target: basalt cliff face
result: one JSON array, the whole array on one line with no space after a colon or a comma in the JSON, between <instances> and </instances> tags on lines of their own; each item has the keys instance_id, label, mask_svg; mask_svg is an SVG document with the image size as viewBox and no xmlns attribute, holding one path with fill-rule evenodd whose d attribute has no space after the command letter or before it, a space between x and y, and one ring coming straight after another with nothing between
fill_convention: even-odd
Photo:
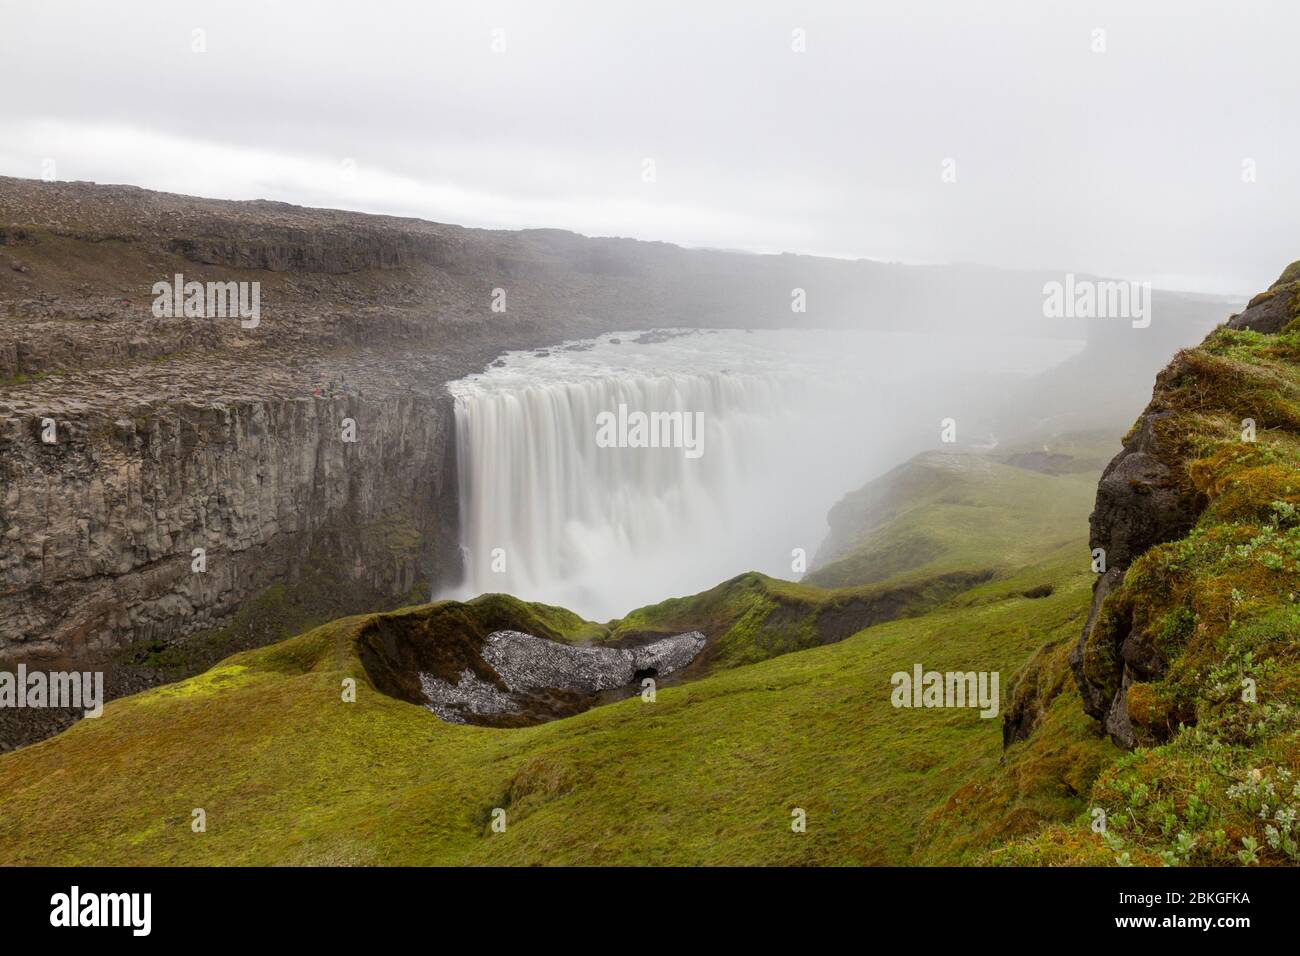
<instances>
[{"instance_id":1,"label":"basalt cliff face","mask_svg":"<svg viewBox=\"0 0 1300 956\"><path fill-rule=\"evenodd\" d=\"M201 631L239 608L244 599L283 579L293 583L322 568L371 601L409 594L417 584L425 586L446 556L431 545L447 538L454 516L445 509L447 401L427 396L397 396L385 401L285 397L236 397L207 404L192 401L146 402L119 409L92 406L15 403L0 440L0 521L5 547L0 556L0 651L49 663L103 657L124 644ZM355 422L356 442L343 441L344 421ZM54 441L44 442L37 414L51 425Z\"/></svg>"}]
</instances>

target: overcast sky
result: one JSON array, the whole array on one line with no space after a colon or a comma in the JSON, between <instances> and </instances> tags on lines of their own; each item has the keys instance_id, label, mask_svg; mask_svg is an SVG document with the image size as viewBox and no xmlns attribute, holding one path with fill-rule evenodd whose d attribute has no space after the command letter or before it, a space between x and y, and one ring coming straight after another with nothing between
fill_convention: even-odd
<instances>
[{"instance_id":1,"label":"overcast sky","mask_svg":"<svg viewBox=\"0 0 1300 956\"><path fill-rule=\"evenodd\" d=\"M548 226L694 245L922 262L962 262L1094 272L1202 291L1253 293L1300 254L1300 149L1295 58L1300 2L1113 2L867 0L809 3L726 0L445 2L97 0L0 0L0 58L7 78L0 102L0 173L38 178L51 158L57 178L117 182L219 198L264 198L505 228Z\"/></svg>"}]
</instances>

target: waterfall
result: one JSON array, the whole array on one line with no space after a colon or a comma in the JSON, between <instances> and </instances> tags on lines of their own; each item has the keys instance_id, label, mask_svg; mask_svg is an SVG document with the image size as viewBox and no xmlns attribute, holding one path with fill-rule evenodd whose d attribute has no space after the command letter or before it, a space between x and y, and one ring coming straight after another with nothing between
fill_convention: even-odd
<instances>
[{"instance_id":1,"label":"waterfall","mask_svg":"<svg viewBox=\"0 0 1300 956\"><path fill-rule=\"evenodd\" d=\"M620 600L638 600L664 584L690 575L676 574L736 525L746 475L770 465L773 425L788 413L791 383L726 372L536 384L513 390L456 395L455 412L459 472L461 530L469 592L500 591L613 616L631 609ZM620 406L632 412L693 414L704 424L695 459L683 447L600 447L597 442L598 415L615 415Z\"/></svg>"},{"instance_id":2,"label":"waterfall","mask_svg":"<svg viewBox=\"0 0 1300 956\"><path fill-rule=\"evenodd\" d=\"M705 589L750 568L790 579L796 549L813 555L825 531L825 514L837 498L898 460L933 443L934 435L915 424L938 414L923 402L900 409L896 396L915 378L917 358L904 362L898 349L879 348L886 336L875 336L869 349L860 333L697 333L632 342L614 336L538 353L509 353L483 373L450 384L455 410L461 543L467 573L457 598L493 591L567 607L590 619L609 620L645 604ZM602 447L599 425L655 413L679 416L673 424L702 423L697 458L679 447ZM908 349L930 368L941 360L932 344L923 351ZM949 362L970 361L970 350L958 344L949 346ZM664 428L665 437L683 437L681 428ZM628 445L644 445L627 429Z\"/></svg>"}]
</instances>

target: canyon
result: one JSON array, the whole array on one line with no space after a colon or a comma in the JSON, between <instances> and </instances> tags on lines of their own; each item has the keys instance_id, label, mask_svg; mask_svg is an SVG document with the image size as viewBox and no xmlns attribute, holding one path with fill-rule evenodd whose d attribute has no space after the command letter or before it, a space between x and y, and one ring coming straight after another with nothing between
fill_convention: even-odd
<instances>
[{"instance_id":1,"label":"canyon","mask_svg":"<svg viewBox=\"0 0 1300 956\"><path fill-rule=\"evenodd\" d=\"M1123 440L1123 426L919 453L843 497L831 510L829 534L800 582L745 572L691 597L666 599L603 624L563 608L496 593L345 616L235 654L185 680L121 697L50 741L0 756L0 842L0 857L15 863L257 864L660 863L694 864L1273 865L1296 862L1293 806L1270 797L1293 783L1297 611L1300 264L1245 308L1164 363L1146 407ZM999 677L1001 730L973 708L896 707L890 682L919 666L972 679ZM1020 387L1016 406L1071 381L1064 403L1097 392L1097 365L1087 349ZM187 815L192 804L222 808L217 824L196 841ZM345 568L326 566L323 597L350 601ZM351 374L313 402L360 402ZM807 839L789 839L791 807L807 811ZM1089 566L1094 549L1107 551L1106 571ZM653 702L637 692L647 679L659 685ZM282 534L287 544L311 537L309 528ZM508 832L490 826L499 810L511 820ZM182 647L204 639L198 632L173 638Z\"/></svg>"},{"instance_id":2,"label":"canyon","mask_svg":"<svg viewBox=\"0 0 1300 956\"><path fill-rule=\"evenodd\" d=\"M666 328L853 328L917 332L951 329L954 316L981 333L1089 337L1116 332L1041 320L1041 275L788 256L760 256L614 238L594 239L556 230L495 231L273 203L206 200L126 187L0 178L0 664L104 669L110 698L195 672L234 651L274 641L311 623L417 601L463 578L453 402L445 384L483 370L505 351L544 348L617 330ZM260 283L261 322L253 329L231 320L154 316L150 291L179 272L189 280ZM1177 317L1161 334L1183 341L1213 322L1217 303L1156 293L1156 308ZM1166 338L1151 333L1136 358L1156 367L1167 353ZM48 735L44 727L5 731L6 745ZM807 289L807 312L790 312L792 288ZM494 290L508 289L508 312L493 312ZM54 423L54 443L41 440L47 422Z\"/></svg>"}]
</instances>

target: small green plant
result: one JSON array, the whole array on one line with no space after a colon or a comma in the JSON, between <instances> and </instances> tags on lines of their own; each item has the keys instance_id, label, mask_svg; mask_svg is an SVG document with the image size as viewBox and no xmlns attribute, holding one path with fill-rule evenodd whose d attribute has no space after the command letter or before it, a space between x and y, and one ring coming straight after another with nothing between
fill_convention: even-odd
<instances>
[{"instance_id":1,"label":"small green plant","mask_svg":"<svg viewBox=\"0 0 1300 956\"><path fill-rule=\"evenodd\" d=\"M1258 852L1259 843L1253 837L1246 837L1242 839L1242 845L1243 849L1237 851L1237 857L1243 865L1251 865L1259 862Z\"/></svg>"},{"instance_id":2,"label":"small green plant","mask_svg":"<svg viewBox=\"0 0 1300 956\"><path fill-rule=\"evenodd\" d=\"M1265 843L1293 863L1300 862L1300 789L1300 781L1294 781L1292 772L1283 767L1263 769L1251 768L1242 779L1227 789L1227 795L1241 807L1251 813L1258 826L1262 826ZM1243 838L1243 845L1253 856L1259 843L1252 838L1249 846Z\"/></svg>"}]
</instances>

